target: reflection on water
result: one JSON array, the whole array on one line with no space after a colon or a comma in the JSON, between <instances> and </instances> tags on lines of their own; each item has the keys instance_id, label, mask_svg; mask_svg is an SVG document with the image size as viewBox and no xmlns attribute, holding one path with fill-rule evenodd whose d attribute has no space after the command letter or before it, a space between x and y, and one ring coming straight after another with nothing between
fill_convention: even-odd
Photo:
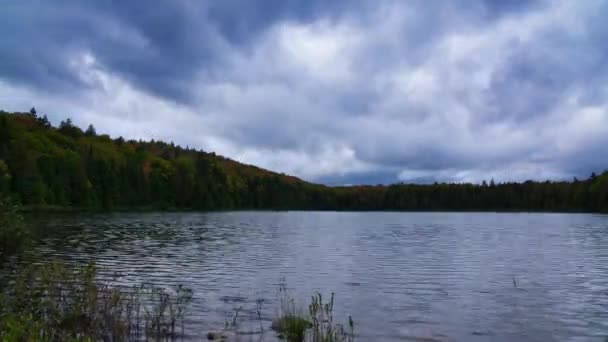
<instances>
[{"instance_id":1,"label":"reflection on water","mask_svg":"<svg viewBox=\"0 0 608 342\"><path fill-rule=\"evenodd\" d=\"M143 213L30 215L28 220L40 230L41 242L21 258L30 262L45 262L53 258L77 262L93 260L110 272L119 272L118 281L127 283L144 281L166 286L185 284L195 290L189 326L200 332L223 327L234 307L242 307L243 327L257 328L256 303L262 300L266 309L264 320L269 326L280 278L284 279L295 295L305 303L315 291L336 292L336 314L342 320L350 313L355 319L360 340L397 341L420 338L450 341L503 341L600 340L608 334L608 217L597 215L458 213L343 213L321 212L230 212L226 213Z\"/></svg>"}]
</instances>

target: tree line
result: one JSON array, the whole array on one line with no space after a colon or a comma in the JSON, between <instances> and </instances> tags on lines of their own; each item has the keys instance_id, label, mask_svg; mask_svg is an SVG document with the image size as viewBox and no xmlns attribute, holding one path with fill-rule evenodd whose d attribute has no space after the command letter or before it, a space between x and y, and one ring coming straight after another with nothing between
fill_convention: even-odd
<instances>
[{"instance_id":1,"label":"tree line","mask_svg":"<svg viewBox=\"0 0 608 342\"><path fill-rule=\"evenodd\" d=\"M297 178L242 164L215 154L158 141L127 140L98 134L92 125L83 131L68 119L53 127L46 116L39 116L33 107L29 113L9 113L0 111L0 194L7 195L30 207L69 207L95 209L132 208L213 210L234 209L384 210L521 211L608 212L608 171L599 175L593 174L586 180L507 183L457 184L439 183L426 185L404 184L369 186L330 187L306 182Z\"/></svg>"}]
</instances>

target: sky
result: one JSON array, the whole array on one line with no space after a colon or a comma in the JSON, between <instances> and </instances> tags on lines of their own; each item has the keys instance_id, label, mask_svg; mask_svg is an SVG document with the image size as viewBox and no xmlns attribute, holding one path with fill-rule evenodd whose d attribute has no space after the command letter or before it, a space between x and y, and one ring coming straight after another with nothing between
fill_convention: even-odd
<instances>
[{"instance_id":1,"label":"sky","mask_svg":"<svg viewBox=\"0 0 608 342\"><path fill-rule=\"evenodd\" d=\"M68 117L83 128L92 123L98 132L127 138L163 140L223 155L242 162L293 175L309 181L335 185L355 184L452 182L511 181L582 178L608 168L608 1L599 0L572 1L516 0L333 0L226 0L88 1L4 0L0 12L0 110L26 111L33 106L56 124Z\"/></svg>"}]
</instances>

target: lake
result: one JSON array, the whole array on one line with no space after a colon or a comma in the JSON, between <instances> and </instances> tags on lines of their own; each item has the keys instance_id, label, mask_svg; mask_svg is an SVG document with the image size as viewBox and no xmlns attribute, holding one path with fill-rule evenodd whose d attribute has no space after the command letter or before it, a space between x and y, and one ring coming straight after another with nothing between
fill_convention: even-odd
<instances>
[{"instance_id":1,"label":"lake","mask_svg":"<svg viewBox=\"0 0 608 342\"><path fill-rule=\"evenodd\" d=\"M263 324L267 330L275 311L279 284L285 284L302 305L307 305L311 295L318 291L328 295L333 291L336 295L335 314L342 321L352 314L359 341L396 341L423 339L442 341L602 341L608 334L608 216L574 214L479 213L306 212L220 212L204 213L29 214L28 221L40 231L41 241L20 257L28 262L48 262L51 258L79 262L94 260L110 273L118 272L117 282L136 283L144 281L163 286L183 284L195 290L187 324L190 335L223 328L235 308L241 308L239 329L250 331L260 327L255 314L256 301L263 300ZM273 332L249 339L274 340Z\"/></svg>"}]
</instances>

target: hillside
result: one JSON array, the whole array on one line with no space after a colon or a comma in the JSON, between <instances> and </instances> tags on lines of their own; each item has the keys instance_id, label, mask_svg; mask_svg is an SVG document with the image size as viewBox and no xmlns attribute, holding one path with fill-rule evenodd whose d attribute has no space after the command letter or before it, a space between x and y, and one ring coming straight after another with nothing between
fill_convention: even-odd
<instances>
[{"instance_id":1,"label":"hillside","mask_svg":"<svg viewBox=\"0 0 608 342\"><path fill-rule=\"evenodd\" d=\"M12 113L0 112L0 191L18 196L23 203L30 206L45 205L96 208L131 207L217 209L240 208L284 208L301 206L310 200L301 196L305 187L315 187L294 177L286 176L244 164L210 153L183 148L162 142L125 140L121 138L113 139L106 135L97 135L92 126L85 132L67 120L56 128L51 126L45 118L28 113Z\"/></svg>"},{"instance_id":2,"label":"hillside","mask_svg":"<svg viewBox=\"0 0 608 342\"><path fill-rule=\"evenodd\" d=\"M382 186L327 187L231 160L213 153L184 148L163 142L126 140L97 134L92 125L85 131L73 125L69 119L54 128L46 118L32 113L9 113L0 111L0 193L11 195L30 207L63 207L96 209L129 208L216 210L221 209L309 209L332 210L495 210L608 212L608 171L599 176L593 175L587 180L567 182L536 182L493 184L438 184L430 185L400 184Z\"/></svg>"}]
</instances>

